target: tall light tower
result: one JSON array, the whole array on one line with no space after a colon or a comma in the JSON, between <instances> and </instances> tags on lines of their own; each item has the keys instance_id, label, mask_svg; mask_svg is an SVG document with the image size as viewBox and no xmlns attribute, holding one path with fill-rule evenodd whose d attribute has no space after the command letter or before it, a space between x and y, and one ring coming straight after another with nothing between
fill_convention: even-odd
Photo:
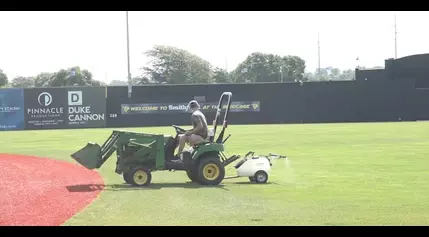
<instances>
[{"instance_id":1,"label":"tall light tower","mask_svg":"<svg viewBox=\"0 0 429 237\"><path fill-rule=\"evenodd\" d=\"M397 30L396 17L396 13L394 16L394 37L395 35L394 39L395 55L395 59L397 59Z\"/></svg>"},{"instance_id":2,"label":"tall light tower","mask_svg":"<svg viewBox=\"0 0 429 237\"><path fill-rule=\"evenodd\" d=\"M320 35L318 32L318 78L320 81L321 73L320 58Z\"/></svg>"},{"instance_id":3,"label":"tall light tower","mask_svg":"<svg viewBox=\"0 0 429 237\"><path fill-rule=\"evenodd\" d=\"M126 11L126 30L127 38L126 36L127 42L127 55L128 73L128 96L130 99L132 92L132 85L131 78L130 65L130 61L129 44L129 30L128 15L128 11Z\"/></svg>"}]
</instances>

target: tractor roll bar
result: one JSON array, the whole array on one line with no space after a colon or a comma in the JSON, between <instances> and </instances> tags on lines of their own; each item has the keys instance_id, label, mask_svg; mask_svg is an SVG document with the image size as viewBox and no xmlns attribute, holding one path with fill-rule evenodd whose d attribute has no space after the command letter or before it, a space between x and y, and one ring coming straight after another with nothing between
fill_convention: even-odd
<instances>
[{"instance_id":1,"label":"tractor roll bar","mask_svg":"<svg viewBox=\"0 0 429 237\"><path fill-rule=\"evenodd\" d=\"M214 136L215 138L217 126L219 122L220 116L221 111L224 104L224 102L227 98L227 105L223 121L223 126L222 130L219 135L217 139L216 138L216 143L222 143L224 135L225 130L227 127L227 122L228 114L230 109L232 94L231 92L224 92L221 96L218 105L216 115L214 123L213 135L211 143L212 141L213 143Z\"/></svg>"}]
</instances>

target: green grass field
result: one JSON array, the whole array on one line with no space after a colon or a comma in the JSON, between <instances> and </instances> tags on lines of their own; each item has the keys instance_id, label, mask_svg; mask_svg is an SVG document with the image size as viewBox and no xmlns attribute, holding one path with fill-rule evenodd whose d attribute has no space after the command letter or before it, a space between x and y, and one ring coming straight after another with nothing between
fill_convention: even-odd
<instances>
[{"instance_id":1,"label":"green grass field","mask_svg":"<svg viewBox=\"0 0 429 237\"><path fill-rule=\"evenodd\" d=\"M275 160L269 183L264 185L250 184L247 178L225 180L219 187L203 187L190 183L184 172L170 172L166 171L153 173L152 186L144 188L131 188L124 184L122 177L114 172L116 157L112 157L99 171L105 179L107 187L96 201L91 205L68 221L65 225L429 225L429 191L428 187L429 175L429 123L425 122L395 123L284 125L239 126L231 125L228 131L233 135L226 144L228 154L244 154L250 150L260 153L274 152L287 155L289 160ZM111 129L87 129L81 130L32 131L5 132L0 139L0 149L2 153L15 153L49 157L74 162L69 155L81 148L89 141L101 143L110 135ZM141 131L174 134L174 129L170 127L161 128L129 129ZM235 175L232 165L227 172L227 176Z\"/></svg>"}]
</instances>

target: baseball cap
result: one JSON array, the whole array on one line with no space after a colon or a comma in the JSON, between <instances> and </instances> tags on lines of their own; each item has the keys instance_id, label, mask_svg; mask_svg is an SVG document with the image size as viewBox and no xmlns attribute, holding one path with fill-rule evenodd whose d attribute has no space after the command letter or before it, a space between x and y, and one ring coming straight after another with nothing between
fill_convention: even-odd
<instances>
[{"instance_id":1,"label":"baseball cap","mask_svg":"<svg viewBox=\"0 0 429 237\"><path fill-rule=\"evenodd\" d=\"M200 108L200 107L199 103L195 100L192 100L188 103L187 108L188 112L191 108Z\"/></svg>"}]
</instances>

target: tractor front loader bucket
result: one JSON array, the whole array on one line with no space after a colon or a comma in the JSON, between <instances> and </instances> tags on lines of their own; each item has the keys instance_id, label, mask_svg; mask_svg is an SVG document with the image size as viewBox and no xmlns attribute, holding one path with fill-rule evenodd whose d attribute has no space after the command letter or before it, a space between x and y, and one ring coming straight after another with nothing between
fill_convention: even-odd
<instances>
[{"instance_id":1,"label":"tractor front loader bucket","mask_svg":"<svg viewBox=\"0 0 429 237\"><path fill-rule=\"evenodd\" d=\"M98 144L94 143L88 143L86 146L78 151L71 155L71 157L83 166L87 168L92 170L93 169L98 168L98 164L100 163L102 159L101 152L101 148Z\"/></svg>"},{"instance_id":2,"label":"tractor front loader bucket","mask_svg":"<svg viewBox=\"0 0 429 237\"><path fill-rule=\"evenodd\" d=\"M119 138L119 132L114 131L101 147L96 143L89 143L83 148L76 152L71 155L71 157L83 166L89 169L96 169L100 168L103 163L115 152L116 148L116 143Z\"/></svg>"}]
</instances>

